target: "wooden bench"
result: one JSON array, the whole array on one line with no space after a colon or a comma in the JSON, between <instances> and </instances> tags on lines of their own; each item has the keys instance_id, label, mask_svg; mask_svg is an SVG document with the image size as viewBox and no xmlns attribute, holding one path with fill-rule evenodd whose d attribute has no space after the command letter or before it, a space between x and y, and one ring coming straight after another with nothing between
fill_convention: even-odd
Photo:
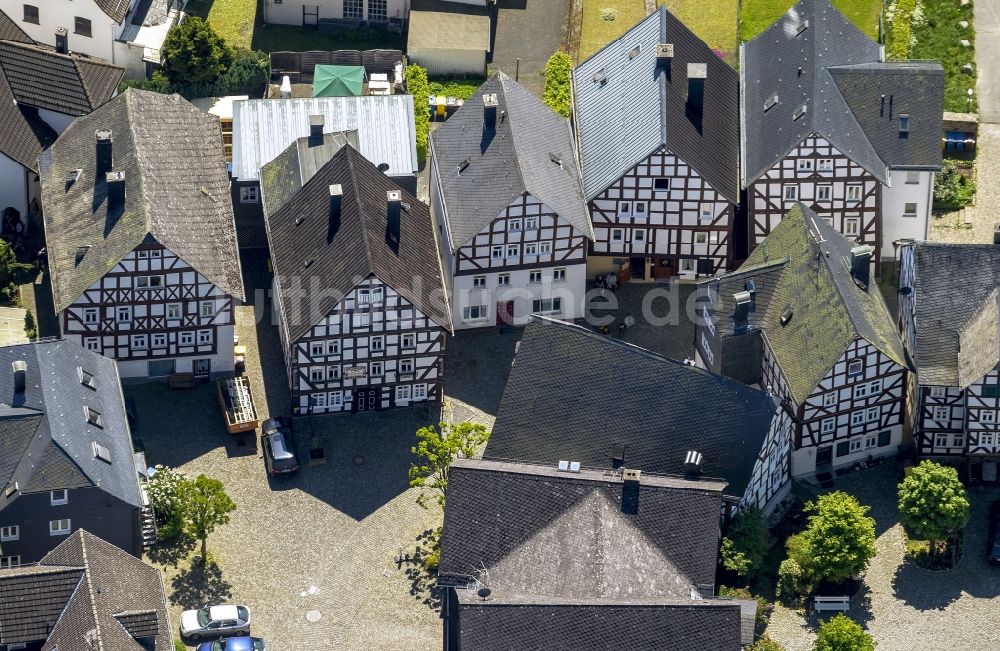
<instances>
[{"instance_id":1,"label":"wooden bench","mask_svg":"<svg viewBox=\"0 0 1000 651\"><path fill-rule=\"evenodd\" d=\"M178 388L193 388L195 385L195 378L193 373L187 372L189 373L174 373L169 376L168 381L169 388L173 389Z\"/></svg>"},{"instance_id":2,"label":"wooden bench","mask_svg":"<svg viewBox=\"0 0 1000 651\"><path fill-rule=\"evenodd\" d=\"M814 610L818 612L829 611L848 612L850 604L850 598L847 596L832 596L828 597L818 596L814 598Z\"/></svg>"}]
</instances>

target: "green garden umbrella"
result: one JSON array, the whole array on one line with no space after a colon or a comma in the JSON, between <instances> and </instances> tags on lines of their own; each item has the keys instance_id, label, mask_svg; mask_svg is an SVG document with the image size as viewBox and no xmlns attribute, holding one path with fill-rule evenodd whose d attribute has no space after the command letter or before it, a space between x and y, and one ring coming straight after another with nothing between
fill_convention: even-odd
<instances>
[{"instance_id":1,"label":"green garden umbrella","mask_svg":"<svg viewBox=\"0 0 1000 651\"><path fill-rule=\"evenodd\" d=\"M363 94L363 86L365 79L365 69L361 66L323 65L315 65L312 97L359 96Z\"/></svg>"}]
</instances>

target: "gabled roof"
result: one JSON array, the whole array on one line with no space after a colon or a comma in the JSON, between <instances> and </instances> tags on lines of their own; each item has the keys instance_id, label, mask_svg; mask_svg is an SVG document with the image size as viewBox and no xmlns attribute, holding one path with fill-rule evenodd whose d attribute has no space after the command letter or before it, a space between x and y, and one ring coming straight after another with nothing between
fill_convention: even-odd
<instances>
[{"instance_id":1,"label":"gabled roof","mask_svg":"<svg viewBox=\"0 0 1000 651\"><path fill-rule=\"evenodd\" d=\"M34 41L21 29L19 25L4 12L0 9L0 41L15 41L25 43L34 43Z\"/></svg>"},{"instance_id":2,"label":"gabled roof","mask_svg":"<svg viewBox=\"0 0 1000 651\"><path fill-rule=\"evenodd\" d=\"M573 73L574 110L585 197L590 200L605 190L625 173L661 147L665 147L682 159L728 200L735 203L739 198L739 76L729 66L661 4L659 9L578 66ZM690 116L687 109L689 68L704 63L706 73L701 124ZM673 56L668 65L658 64L656 50L657 44L673 44Z\"/></svg>"},{"instance_id":3,"label":"gabled roof","mask_svg":"<svg viewBox=\"0 0 1000 651\"><path fill-rule=\"evenodd\" d=\"M995 304L1000 283L1000 246L989 244L951 244L919 242L914 245L914 318L916 325L914 359L919 383L923 386L966 387L1000 362L1000 351L995 346Z\"/></svg>"},{"instance_id":4,"label":"gabled roof","mask_svg":"<svg viewBox=\"0 0 1000 651\"><path fill-rule=\"evenodd\" d=\"M431 134L431 152L441 190L443 209L448 221L451 249L457 250L490 224L516 198L528 192L557 213L560 219L593 240L593 232L580 184L580 179L569 122L555 113L535 96L501 72L488 79L449 120ZM484 121L484 98L485 94L496 94L495 127L489 130Z\"/></svg>"},{"instance_id":5,"label":"gabled roof","mask_svg":"<svg viewBox=\"0 0 1000 651\"><path fill-rule=\"evenodd\" d=\"M536 316L525 328L503 395L495 425L484 455L485 459L514 460L554 465L560 460L577 461L594 468L611 468L611 458L620 456L625 445L625 465L648 473L681 474L687 450L702 452L705 473L730 482L726 493L742 497L777 408L771 396L734 380L699 369L580 327Z\"/></svg>"},{"instance_id":6,"label":"gabled roof","mask_svg":"<svg viewBox=\"0 0 1000 651\"><path fill-rule=\"evenodd\" d=\"M310 115L322 115L324 119L323 131L327 133L357 130L360 152L375 165L387 164L389 176L414 176L419 168L416 153L413 98L410 94L384 96L334 97L277 99L258 99L233 102L233 177L243 181L258 179L261 167L272 160L297 139L310 134Z\"/></svg>"},{"instance_id":7,"label":"gabled roof","mask_svg":"<svg viewBox=\"0 0 1000 651\"><path fill-rule=\"evenodd\" d=\"M95 4L110 18L120 25L128 14L132 0L94 0Z\"/></svg>"},{"instance_id":8,"label":"gabled roof","mask_svg":"<svg viewBox=\"0 0 1000 651\"><path fill-rule=\"evenodd\" d=\"M827 0L801 0L766 30L742 46L740 73L742 81L743 187L751 184L812 133L818 134L881 181L887 181L887 167L919 167L937 169L941 164L940 139L943 104L943 72L939 64L923 62L882 63L882 47L870 39ZM908 137L899 136L898 114L910 114L911 131Z\"/></svg>"},{"instance_id":9,"label":"gabled roof","mask_svg":"<svg viewBox=\"0 0 1000 651\"><path fill-rule=\"evenodd\" d=\"M69 341L61 340L0 347L0 485L6 487L17 483L20 494L89 486L95 486L128 504L138 507L141 503L130 437L115 362ZM12 366L15 361L26 362L26 388L23 394L16 394ZM96 458L94 443L108 449L111 463ZM100 414L101 427L88 423L86 412L88 407ZM84 386L81 381L81 369L94 377L94 388ZM0 498L0 510L14 502L10 499Z\"/></svg>"},{"instance_id":10,"label":"gabled roof","mask_svg":"<svg viewBox=\"0 0 1000 651\"><path fill-rule=\"evenodd\" d=\"M296 140L283 152L270 162L261 168L260 179L262 201L265 214L273 214L300 190L308 180L347 143L357 150L358 144L357 130L327 134L315 138L307 136Z\"/></svg>"},{"instance_id":11,"label":"gabled roof","mask_svg":"<svg viewBox=\"0 0 1000 651\"><path fill-rule=\"evenodd\" d=\"M443 297L443 283L429 210L427 206L397 185L350 145L345 145L275 212L267 215L266 222L274 271L280 286L281 314L290 343L299 340L321 319L334 310L342 298L362 280L373 275L392 288L441 327L451 330L450 312ZM398 254L386 243L388 191L400 191L402 198ZM331 229L331 185L341 185L339 227ZM295 288L308 287L310 278L321 278L324 291L305 300Z\"/></svg>"},{"instance_id":12,"label":"gabled roof","mask_svg":"<svg viewBox=\"0 0 1000 651\"><path fill-rule=\"evenodd\" d=\"M845 352L851 342L860 337L866 340L899 365L907 367L901 343L880 291L873 277L865 290L855 282L849 268L852 243L802 204L796 204L736 272L702 282L720 294L713 310L720 320L717 325L723 337L733 336L734 293L744 291L747 279L753 279L756 285L755 308L749 323L749 330L762 332L787 381L794 400L800 405ZM782 325L782 313L791 308L791 319Z\"/></svg>"},{"instance_id":13,"label":"gabled roof","mask_svg":"<svg viewBox=\"0 0 1000 651\"><path fill-rule=\"evenodd\" d=\"M96 651L170 651L171 634L167 619L165 594L158 571L117 547L81 529L73 533L42 559L39 564L0 570L0 644L23 642L40 644L43 651L59 649L92 649Z\"/></svg>"},{"instance_id":14,"label":"gabled roof","mask_svg":"<svg viewBox=\"0 0 1000 651\"><path fill-rule=\"evenodd\" d=\"M180 96L129 89L97 110L74 121L42 158L42 196L55 310L62 311L134 249L149 240L162 244L226 293L242 301L244 295L236 241L234 220L218 118L200 111ZM109 212L105 179L96 177L95 133L99 130L112 130L113 170L125 172L125 202L119 216ZM66 179L80 169L79 179L69 184ZM89 246L78 263L77 250Z\"/></svg>"},{"instance_id":15,"label":"gabled roof","mask_svg":"<svg viewBox=\"0 0 1000 651\"><path fill-rule=\"evenodd\" d=\"M5 76L17 102L23 104L72 116L84 115L107 102L114 96L124 75L124 68L99 59L57 53L52 49L37 45L3 40L0 44L0 71Z\"/></svg>"}]
</instances>

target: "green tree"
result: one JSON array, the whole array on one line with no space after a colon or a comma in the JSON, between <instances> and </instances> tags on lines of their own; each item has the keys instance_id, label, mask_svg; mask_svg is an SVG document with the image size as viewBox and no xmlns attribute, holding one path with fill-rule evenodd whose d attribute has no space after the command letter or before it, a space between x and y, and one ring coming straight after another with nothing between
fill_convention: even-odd
<instances>
[{"instance_id":1,"label":"green tree","mask_svg":"<svg viewBox=\"0 0 1000 651\"><path fill-rule=\"evenodd\" d=\"M785 647L780 644L765 634L758 640L754 643L746 647L746 651L785 651Z\"/></svg>"},{"instance_id":2,"label":"green tree","mask_svg":"<svg viewBox=\"0 0 1000 651\"><path fill-rule=\"evenodd\" d=\"M433 426L423 427L416 432L418 443L410 451L418 457L418 462L412 465L409 471L410 485L423 489L416 502L426 509L431 499L443 507L445 502L449 468L456 459L472 457L489 438L489 431L482 425L467 421L457 424L441 423L438 429Z\"/></svg>"},{"instance_id":3,"label":"green tree","mask_svg":"<svg viewBox=\"0 0 1000 651\"><path fill-rule=\"evenodd\" d=\"M265 52L242 49L236 49L233 54L232 64L221 74L216 84L216 94L220 95L241 94L250 94L258 97L262 95L270 75L270 56Z\"/></svg>"},{"instance_id":4,"label":"green tree","mask_svg":"<svg viewBox=\"0 0 1000 651\"><path fill-rule=\"evenodd\" d=\"M207 538L217 526L229 523L229 514L236 509L236 505L226 493L222 482L200 474L196 479L183 482L179 493L184 515L184 528L187 533L201 543L201 557L203 561L207 560Z\"/></svg>"},{"instance_id":5,"label":"green tree","mask_svg":"<svg viewBox=\"0 0 1000 651\"><path fill-rule=\"evenodd\" d=\"M820 496L817 501L805 504L805 512L810 513L807 527L803 534L809 553L808 571L816 581L842 582L863 571L869 561L875 554L875 521L867 515L870 507L862 506L853 496L837 491Z\"/></svg>"},{"instance_id":6,"label":"green tree","mask_svg":"<svg viewBox=\"0 0 1000 651\"><path fill-rule=\"evenodd\" d=\"M16 254L8 242L0 239L0 292L7 301L13 300L18 286L30 281L34 267L29 263L23 263L18 261Z\"/></svg>"},{"instance_id":7,"label":"green tree","mask_svg":"<svg viewBox=\"0 0 1000 651\"><path fill-rule=\"evenodd\" d=\"M192 85L214 83L232 62L233 52L223 38L219 36L209 24L197 17L187 17L184 21L169 31L162 46L163 68L172 86L181 87Z\"/></svg>"},{"instance_id":8,"label":"green tree","mask_svg":"<svg viewBox=\"0 0 1000 651\"><path fill-rule=\"evenodd\" d=\"M970 205L976 191L975 182L961 173L957 165L954 161L946 159L942 161L942 170L935 175L934 196L934 204L936 209L952 209Z\"/></svg>"},{"instance_id":9,"label":"green tree","mask_svg":"<svg viewBox=\"0 0 1000 651\"><path fill-rule=\"evenodd\" d=\"M875 643L871 636L858 624L842 614L837 615L821 623L818 630L817 637L813 647L813 651L874 651Z\"/></svg>"},{"instance_id":10,"label":"green tree","mask_svg":"<svg viewBox=\"0 0 1000 651\"><path fill-rule=\"evenodd\" d=\"M775 590L777 599L787 604L793 603L801 596L804 591L804 573L800 564L795 560L791 558L787 558L781 562L778 572L778 579Z\"/></svg>"},{"instance_id":11,"label":"green tree","mask_svg":"<svg viewBox=\"0 0 1000 651\"><path fill-rule=\"evenodd\" d=\"M957 472L953 467L944 466L925 459L898 485L898 505L902 523L914 532L929 541L932 556L936 553L938 542L949 538L966 525L970 517L969 504L964 487L958 478Z\"/></svg>"},{"instance_id":12,"label":"green tree","mask_svg":"<svg viewBox=\"0 0 1000 651\"><path fill-rule=\"evenodd\" d=\"M564 117L569 117L571 109L571 76L573 65L572 59L566 52L558 51L548 59L543 73L545 84L542 98L544 103L550 107L556 113Z\"/></svg>"},{"instance_id":13,"label":"green tree","mask_svg":"<svg viewBox=\"0 0 1000 651\"><path fill-rule=\"evenodd\" d=\"M738 574L749 581L755 577L761 568L766 554L771 545L771 541L763 515L759 509L754 508L740 512L730 525L722 541L720 554L723 567Z\"/></svg>"},{"instance_id":14,"label":"green tree","mask_svg":"<svg viewBox=\"0 0 1000 651\"><path fill-rule=\"evenodd\" d=\"M406 67L405 76L408 91L413 98L416 138L416 145L418 160L421 165L426 158L430 126L429 99L430 95L429 84L426 70L416 64L411 64Z\"/></svg>"}]
</instances>

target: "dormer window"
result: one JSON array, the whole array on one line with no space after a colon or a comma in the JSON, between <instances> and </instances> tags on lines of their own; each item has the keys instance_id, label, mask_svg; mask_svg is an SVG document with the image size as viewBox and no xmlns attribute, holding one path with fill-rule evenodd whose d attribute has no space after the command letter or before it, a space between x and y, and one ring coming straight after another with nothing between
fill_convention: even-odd
<instances>
[{"instance_id":1,"label":"dormer window","mask_svg":"<svg viewBox=\"0 0 1000 651\"><path fill-rule=\"evenodd\" d=\"M778 103L778 95L774 94L765 100L763 108L764 112L766 112Z\"/></svg>"},{"instance_id":2,"label":"dormer window","mask_svg":"<svg viewBox=\"0 0 1000 651\"><path fill-rule=\"evenodd\" d=\"M805 115L807 111L807 105L804 104L797 108L793 116L793 121L799 119Z\"/></svg>"},{"instance_id":3,"label":"dormer window","mask_svg":"<svg viewBox=\"0 0 1000 651\"><path fill-rule=\"evenodd\" d=\"M92 446L94 458L110 464L111 462L110 452L107 447L93 440Z\"/></svg>"},{"instance_id":4,"label":"dormer window","mask_svg":"<svg viewBox=\"0 0 1000 651\"><path fill-rule=\"evenodd\" d=\"M901 137L906 137L909 132L909 114L899 114L899 133Z\"/></svg>"},{"instance_id":5,"label":"dormer window","mask_svg":"<svg viewBox=\"0 0 1000 651\"><path fill-rule=\"evenodd\" d=\"M103 422L101 413L89 407L84 407L85 415L88 423L99 428L103 428Z\"/></svg>"},{"instance_id":6,"label":"dormer window","mask_svg":"<svg viewBox=\"0 0 1000 651\"><path fill-rule=\"evenodd\" d=\"M79 379L81 384L91 389L96 389L96 381L93 375L89 372L85 370L81 367L78 367L78 373Z\"/></svg>"}]
</instances>

